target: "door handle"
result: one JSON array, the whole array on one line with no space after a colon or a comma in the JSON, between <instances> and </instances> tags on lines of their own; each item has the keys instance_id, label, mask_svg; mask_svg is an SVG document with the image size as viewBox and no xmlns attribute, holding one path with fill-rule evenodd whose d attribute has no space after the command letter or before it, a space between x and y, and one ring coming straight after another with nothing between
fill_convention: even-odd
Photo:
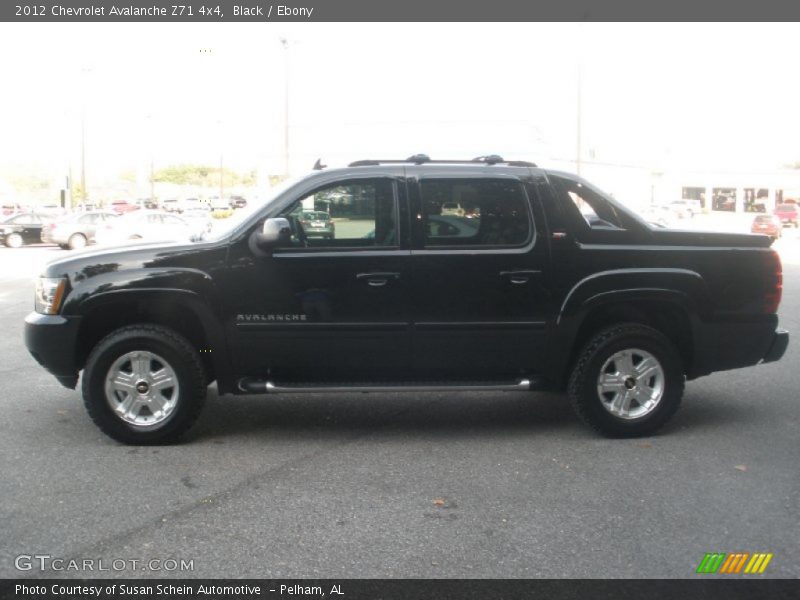
<instances>
[{"instance_id":1,"label":"door handle","mask_svg":"<svg viewBox=\"0 0 800 600\"><path fill-rule=\"evenodd\" d=\"M498 276L507 278L512 284L524 284L528 282L532 276L540 274L542 271L534 270L512 270L510 271L501 271Z\"/></svg>"},{"instance_id":2,"label":"door handle","mask_svg":"<svg viewBox=\"0 0 800 600\"><path fill-rule=\"evenodd\" d=\"M370 287L381 287L386 285L390 279L400 279L400 273L394 272L376 272L374 273L360 273L356 275L356 279L360 281L365 280Z\"/></svg>"}]
</instances>

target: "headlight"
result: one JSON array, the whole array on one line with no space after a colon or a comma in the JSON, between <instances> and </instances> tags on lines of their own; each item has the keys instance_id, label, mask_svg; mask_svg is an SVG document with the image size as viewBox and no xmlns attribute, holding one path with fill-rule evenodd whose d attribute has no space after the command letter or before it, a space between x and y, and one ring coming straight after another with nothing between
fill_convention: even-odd
<instances>
[{"instance_id":1,"label":"headlight","mask_svg":"<svg viewBox=\"0 0 800 600\"><path fill-rule=\"evenodd\" d=\"M43 314L47 314L51 315L58 314L65 294L67 280L64 278L49 278L41 277L37 280L35 298L35 311Z\"/></svg>"}]
</instances>

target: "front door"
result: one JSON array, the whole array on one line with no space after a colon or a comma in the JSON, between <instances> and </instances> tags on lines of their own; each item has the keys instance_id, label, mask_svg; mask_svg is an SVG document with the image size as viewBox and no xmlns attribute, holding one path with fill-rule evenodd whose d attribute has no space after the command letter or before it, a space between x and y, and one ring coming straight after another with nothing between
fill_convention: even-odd
<instances>
[{"instance_id":1,"label":"front door","mask_svg":"<svg viewBox=\"0 0 800 600\"><path fill-rule=\"evenodd\" d=\"M254 257L248 248L235 250L231 262L237 294L230 299L232 310L232 335L237 371L247 375L267 377L279 383L332 383L398 380L408 374L410 342L409 288L410 284L410 253L407 242L401 240L401 220L407 217L405 185L400 168L396 176L374 177L341 181L318 188L294 200L277 215L289 219L293 232L290 245L275 249L270 256ZM237 257L236 252L250 255Z\"/></svg>"},{"instance_id":2,"label":"front door","mask_svg":"<svg viewBox=\"0 0 800 600\"><path fill-rule=\"evenodd\" d=\"M487 176L484 168L473 176L447 177L419 169L417 183L410 186L413 197L413 318L414 322L413 369L418 379L429 380L494 381L503 382L526 378L536 374L541 366L547 308L546 278L547 262L547 241L542 231L537 232L529 191L517 177Z\"/></svg>"}]
</instances>

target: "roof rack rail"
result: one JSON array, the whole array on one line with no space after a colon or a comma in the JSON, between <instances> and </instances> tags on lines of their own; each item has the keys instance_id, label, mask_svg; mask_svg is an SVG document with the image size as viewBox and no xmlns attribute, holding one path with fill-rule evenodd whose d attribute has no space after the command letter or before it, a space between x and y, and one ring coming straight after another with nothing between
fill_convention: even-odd
<instances>
[{"instance_id":1,"label":"roof rack rail","mask_svg":"<svg viewBox=\"0 0 800 600\"><path fill-rule=\"evenodd\" d=\"M418 165L425 164L472 164L481 163L489 166L497 164L518 167L536 167L536 163L525 161L507 161L498 155L492 155L480 156L470 160L431 160L429 156L424 154L416 154L404 160L391 159L387 160L377 159L369 159L354 161L347 166L351 167L370 166L375 166L383 164L408 164L410 163Z\"/></svg>"}]
</instances>

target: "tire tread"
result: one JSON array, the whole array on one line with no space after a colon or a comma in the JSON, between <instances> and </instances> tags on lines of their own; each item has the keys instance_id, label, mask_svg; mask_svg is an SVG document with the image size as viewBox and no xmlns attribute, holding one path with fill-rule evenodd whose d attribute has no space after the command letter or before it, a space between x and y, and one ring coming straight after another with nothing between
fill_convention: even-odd
<instances>
[{"instance_id":1,"label":"tire tread","mask_svg":"<svg viewBox=\"0 0 800 600\"><path fill-rule=\"evenodd\" d=\"M205 402L207 387L206 373L197 351L187 339L175 331L163 326L146 323L141 323L122 327L113 331L97 343L89 355L82 378L82 393L85 407L91 419L106 435L124 443L133 443L143 445L169 443L176 441L191 428L201 413ZM166 436L153 436L151 440L135 439L134 433L129 436L121 435L118 430L109 427L94 403L89 400L91 393L91 383L87 372L109 346L131 338L141 337L143 333L150 337L171 344L188 359L188 363L192 371L191 377L195 384L195 388L189 391L184 401L189 402L190 407L186 415L176 427L171 428Z\"/></svg>"},{"instance_id":2,"label":"tire tread","mask_svg":"<svg viewBox=\"0 0 800 600\"><path fill-rule=\"evenodd\" d=\"M673 393L677 394L677 400L670 403L665 407L657 421L650 422L648 426L627 430L620 428L609 429L593 417L582 395L582 389L587 375L586 370L600 348L613 339L629 336L644 336L656 338L660 343L672 348L672 343L659 331L651 327L636 323L621 323L602 330L593 337L589 341L583 348L570 375L567 390L573 409L580 419L596 432L609 437L635 437L650 434L667 422L679 408L685 387L685 381L683 377L676 378L678 381L668 381L668 385L675 387Z\"/></svg>"}]
</instances>

